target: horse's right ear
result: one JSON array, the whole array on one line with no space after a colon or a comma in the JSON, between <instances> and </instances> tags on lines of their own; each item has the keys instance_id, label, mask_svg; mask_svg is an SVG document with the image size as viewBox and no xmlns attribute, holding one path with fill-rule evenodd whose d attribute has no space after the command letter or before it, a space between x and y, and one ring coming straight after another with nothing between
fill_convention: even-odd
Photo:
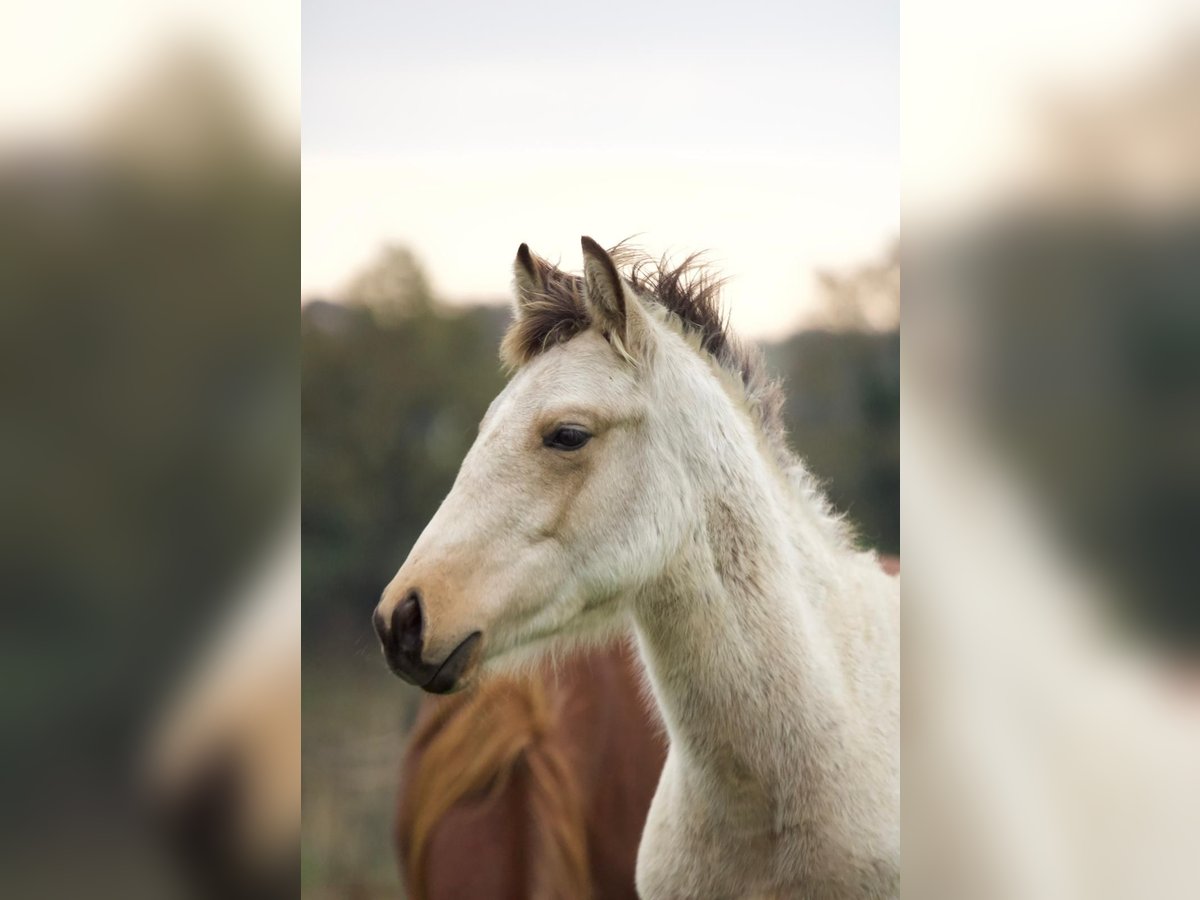
<instances>
[{"instance_id":1,"label":"horse's right ear","mask_svg":"<svg viewBox=\"0 0 1200 900\"><path fill-rule=\"evenodd\" d=\"M532 254L526 243L522 243L518 249L514 265L515 300L518 314L531 302L543 292L545 287L544 271L547 264Z\"/></svg>"}]
</instances>

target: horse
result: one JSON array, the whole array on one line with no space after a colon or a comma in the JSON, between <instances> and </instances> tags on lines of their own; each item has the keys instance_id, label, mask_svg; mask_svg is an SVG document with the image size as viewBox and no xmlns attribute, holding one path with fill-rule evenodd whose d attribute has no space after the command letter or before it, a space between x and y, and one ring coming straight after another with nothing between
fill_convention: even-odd
<instances>
[{"instance_id":1,"label":"horse","mask_svg":"<svg viewBox=\"0 0 1200 900\"><path fill-rule=\"evenodd\" d=\"M380 599L372 620L393 673L431 693L450 693L494 673L518 670L573 643L597 641L630 624L669 747L638 848L635 885L642 898L724 897L893 898L899 892L899 587L856 542L787 443L781 423L782 388L767 375L761 357L731 335L717 305L718 282L691 258L679 266L653 262L621 245L609 252L585 236L583 275L565 273L521 245L515 263L515 314L500 351L513 376L489 408L452 488Z\"/></svg>"},{"instance_id":2,"label":"horse","mask_svg":"<svg viewBox=\"0 0 1200 900\"><path fill-rule=\"evenodd\" d=\"M398 863L411 900L455 900L460 897L550 900L635 900L635 852L666 754L661 722L645 701L632 646L624 638L571 655L561 668L543 665L529 678L495 678L453 695L425 694L402 763L395 832ZM899 559L885 556L880 562L889 575L899 573Z\"/></svg>"},{"instance_id":3,"label":"horse","mask_svg":"<svg viewBox=\"0 0 1200 900\"><path fill-rule=\"evenodd\" d=\"M560 668L544 666L530 677L499 677L450 696L426 695L403 759L397 810L396 845L407 896L415 900L451 900L462 897L523 900L636 900L634 869L639 838L667 751L662 728L643 695L635 652L626 640L618 640L607 646L572 655Z\"/></svg>"}]
</instances>

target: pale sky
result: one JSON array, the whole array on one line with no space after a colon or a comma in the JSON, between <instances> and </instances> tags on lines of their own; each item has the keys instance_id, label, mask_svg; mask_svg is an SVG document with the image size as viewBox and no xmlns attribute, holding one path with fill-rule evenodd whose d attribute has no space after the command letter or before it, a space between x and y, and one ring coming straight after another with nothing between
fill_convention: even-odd
<instances>
[{"instance_id":1,"label":"pale sky","mask_svg":"<svg viewBox=\"0 0 1200 900\"><path fill-rule=\"evenodd\" d=\"M810 309L813 268L854 264L877 257L899 229L899 12L895 2L661 3L482 3L389 4L364 0L306 0L303 7L303 153L302 296L333 295L387 241L412 246L441 296L458 300L507 296L515 247L522 241L566 267L578 269L580 234L609 245L631 235L652 252L706 250L730 281L725 295L735 326L754 337L785 333Z\"/></svg>"},{"instance_id":2,"label":"pale sky","mask_svg":"<svg viewBox=\"0 0 1200 900\"><path fill-rule=\"evenodd\" d=\"M984 8L957 0L905 0L902 46L904 139L902 180L905 222L908 232L930 221L956 220L1003 201L1025 186L1028 174L1037 169L1046 134L1045 103L1073 96L1102 95L1154 69L1157 60L1181 38L1200 33L1200 17L1194 0L1009 0L1004 5Z\"/></svg>"},{"instance_id":3,"label":"pale sky","mask_svg":"<svg viewBox=\"0 0 1200 900\"><path fill-rule=\"evenodd\" d=\"M101 2L42 2L19 0L5 4L4 28L0 28L0 143L76 137L126 91L161 67L163 57L185 43L213 48L235 76L264 125L294 139L300 118L300 74L299 18L294 0L107 0Z\"/></svg>"}]
</instances>

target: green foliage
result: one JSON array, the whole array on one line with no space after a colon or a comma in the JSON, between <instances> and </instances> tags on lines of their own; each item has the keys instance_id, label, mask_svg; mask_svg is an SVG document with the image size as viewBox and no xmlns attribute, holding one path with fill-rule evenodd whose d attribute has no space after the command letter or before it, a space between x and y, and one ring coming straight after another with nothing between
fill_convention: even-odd
<instances>
[{"instance_id":1,"label":"green foliage","mask_svg":"<svg viewBox=\"0 0 1200 900\"><path fill-rule=\"evenodd\" d=\"M805 331L765 348L769 365L785 379L787 400L784 412L791 443L825 487L832 503L854 523L862 543L886 553L898 554L900 542L899 521L900 473L899 426L899 333Z\"/></svg>"}]
</instances>

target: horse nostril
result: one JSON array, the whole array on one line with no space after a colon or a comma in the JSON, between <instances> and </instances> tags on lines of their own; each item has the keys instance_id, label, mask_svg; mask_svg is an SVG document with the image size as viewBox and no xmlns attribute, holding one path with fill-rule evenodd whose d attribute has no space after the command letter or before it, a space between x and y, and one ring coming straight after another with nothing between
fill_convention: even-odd
<instances>
[{"instance_id":1,"label":"horse nostril","mask_svg":"<svg viewBox=\"0 0 1200 900\"><path fill-rule=\"evenodd\" d=\"M417 589L412 589L395 609L392 616L391 638L400 654L419 661L422 648L424 622L420 594Z\"/></svg>"}]
</instances>

